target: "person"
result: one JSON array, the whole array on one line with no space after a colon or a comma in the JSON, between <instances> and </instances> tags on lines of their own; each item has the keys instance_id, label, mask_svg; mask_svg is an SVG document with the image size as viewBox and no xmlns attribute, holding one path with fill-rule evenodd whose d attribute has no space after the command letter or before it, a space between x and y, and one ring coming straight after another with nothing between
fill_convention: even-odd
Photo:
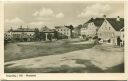
<instances>
[{"instance_id":1,"label":"person","mask_svg":"<svg viewBox=\"0 0 128 81\"><path fill-rule=\"evenodd\" d=\"M117 45L120 46L120 44L122 41L119 36L117 39Z\"/></svg>"}]
</instances>

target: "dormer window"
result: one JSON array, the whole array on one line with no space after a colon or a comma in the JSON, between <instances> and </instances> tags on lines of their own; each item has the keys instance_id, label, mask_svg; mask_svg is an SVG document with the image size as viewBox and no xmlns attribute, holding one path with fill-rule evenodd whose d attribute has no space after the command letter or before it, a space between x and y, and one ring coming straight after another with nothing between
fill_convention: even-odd
<instances>
[{"instance_id":1,"label":"dormer window","mask_svg":"<svg viewBox=\"0 0 128 81\"><path fill-rule=\"evenodd\" d=\"M119 21L120 21L120 17L118 16L116 20Z\"/></svg>"}]
</instances>

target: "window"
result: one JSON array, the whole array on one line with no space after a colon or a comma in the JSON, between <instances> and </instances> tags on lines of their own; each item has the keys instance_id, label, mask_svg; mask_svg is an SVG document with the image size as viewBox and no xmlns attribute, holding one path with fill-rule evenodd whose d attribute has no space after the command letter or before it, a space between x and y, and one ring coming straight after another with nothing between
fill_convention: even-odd
<instances>
[{"instance_id":1,"label":"window","mask_svg":"<svg viewBox=\"0 0 128 81\"><path fill-rule=\"evenodd\" d=\"M100 35L101 37L101 32Z\"/></svg>"},{"instance_id":2,"label":"window","mask_svg":"<svg viewBox=\"0 0 128 81\"><path fill-rule=\"evenodd\" d=\"M110 26L109 29L110 31Z\"/></svg>"}]
</instances>

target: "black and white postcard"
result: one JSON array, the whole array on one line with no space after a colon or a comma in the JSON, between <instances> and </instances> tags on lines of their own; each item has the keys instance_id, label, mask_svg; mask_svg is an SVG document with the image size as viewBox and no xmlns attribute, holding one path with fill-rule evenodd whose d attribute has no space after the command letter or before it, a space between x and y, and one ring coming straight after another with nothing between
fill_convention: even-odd
<instances>
[{"instance_id":1,"label":"black and white postcard","mask_svg":"<svg viewBox=\"0 0 128 81\"><path fill-rule=\"evenodd\" d=\"M8 2L4 3L4 72L7 73L124 73L124 50L125 42L124 37L125 37L124 33L125 29L124 2L120 1L115 2L113 1L103 1L105 2L97 1L75 1L77 2L70 1L66 2L66 1L55 2L55 1L30 2L29 2Z\"/></svg>"}]
</instances>

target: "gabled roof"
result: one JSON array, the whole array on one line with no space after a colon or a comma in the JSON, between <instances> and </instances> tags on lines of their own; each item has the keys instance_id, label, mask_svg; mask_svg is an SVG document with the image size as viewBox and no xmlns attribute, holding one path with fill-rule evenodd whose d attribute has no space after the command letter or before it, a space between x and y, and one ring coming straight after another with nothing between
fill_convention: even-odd
<instances>
[{"instance_id":1,"label":"gabled roof","mask_svg":"<svg viewBox=\"0 0 128 81\"><path fill-rule=\"evenodd\" d=\"M117 19L118 18L106 18L106 19L112 26L116 31L120 31L124 26L124 18L120 18L119 22ZM101 27L101 26L103 23L105 19L103 18L94 18L96 19L91 18L90 20L83 24L83 26L87 27L89 23L92 23L93 22L96 27Z\"/></svg>"},{"instance_id":2,"label":"gabled roof","mask_svg":"<svg viewBox=\"0 0 128 81\"><path fill-rule=\"evenodd\" d=\"M95 18L93 21L95 25L95 26L99 27L103 24L104 20L104 18Z\"/></svg>"},{"instance_id":3,"label":"gabled roof","mask_svg":"<svg viewBox=\"0 0 128 81\"><path fill-rule=\"evenodd\" d=\"M119 20L118 22L116 18L106 18L106 19L112 26L116 31L120 31L124 26L124 18L120 18L120 22Z\"/></svg>"},{"instance_id":4,"label":"gabled roof","mask_svg":"<svg viewBox=\"0 0 128 81\"><path fill-rule=\"evenodd\" d=\"M96 19L91 18L91 19L82 25L85 27L87 27L89 23L92 23L93 22L96 27L100 27L103 23L104 22L104 18L94 18Z\"/></svg>"}]
</instances>

